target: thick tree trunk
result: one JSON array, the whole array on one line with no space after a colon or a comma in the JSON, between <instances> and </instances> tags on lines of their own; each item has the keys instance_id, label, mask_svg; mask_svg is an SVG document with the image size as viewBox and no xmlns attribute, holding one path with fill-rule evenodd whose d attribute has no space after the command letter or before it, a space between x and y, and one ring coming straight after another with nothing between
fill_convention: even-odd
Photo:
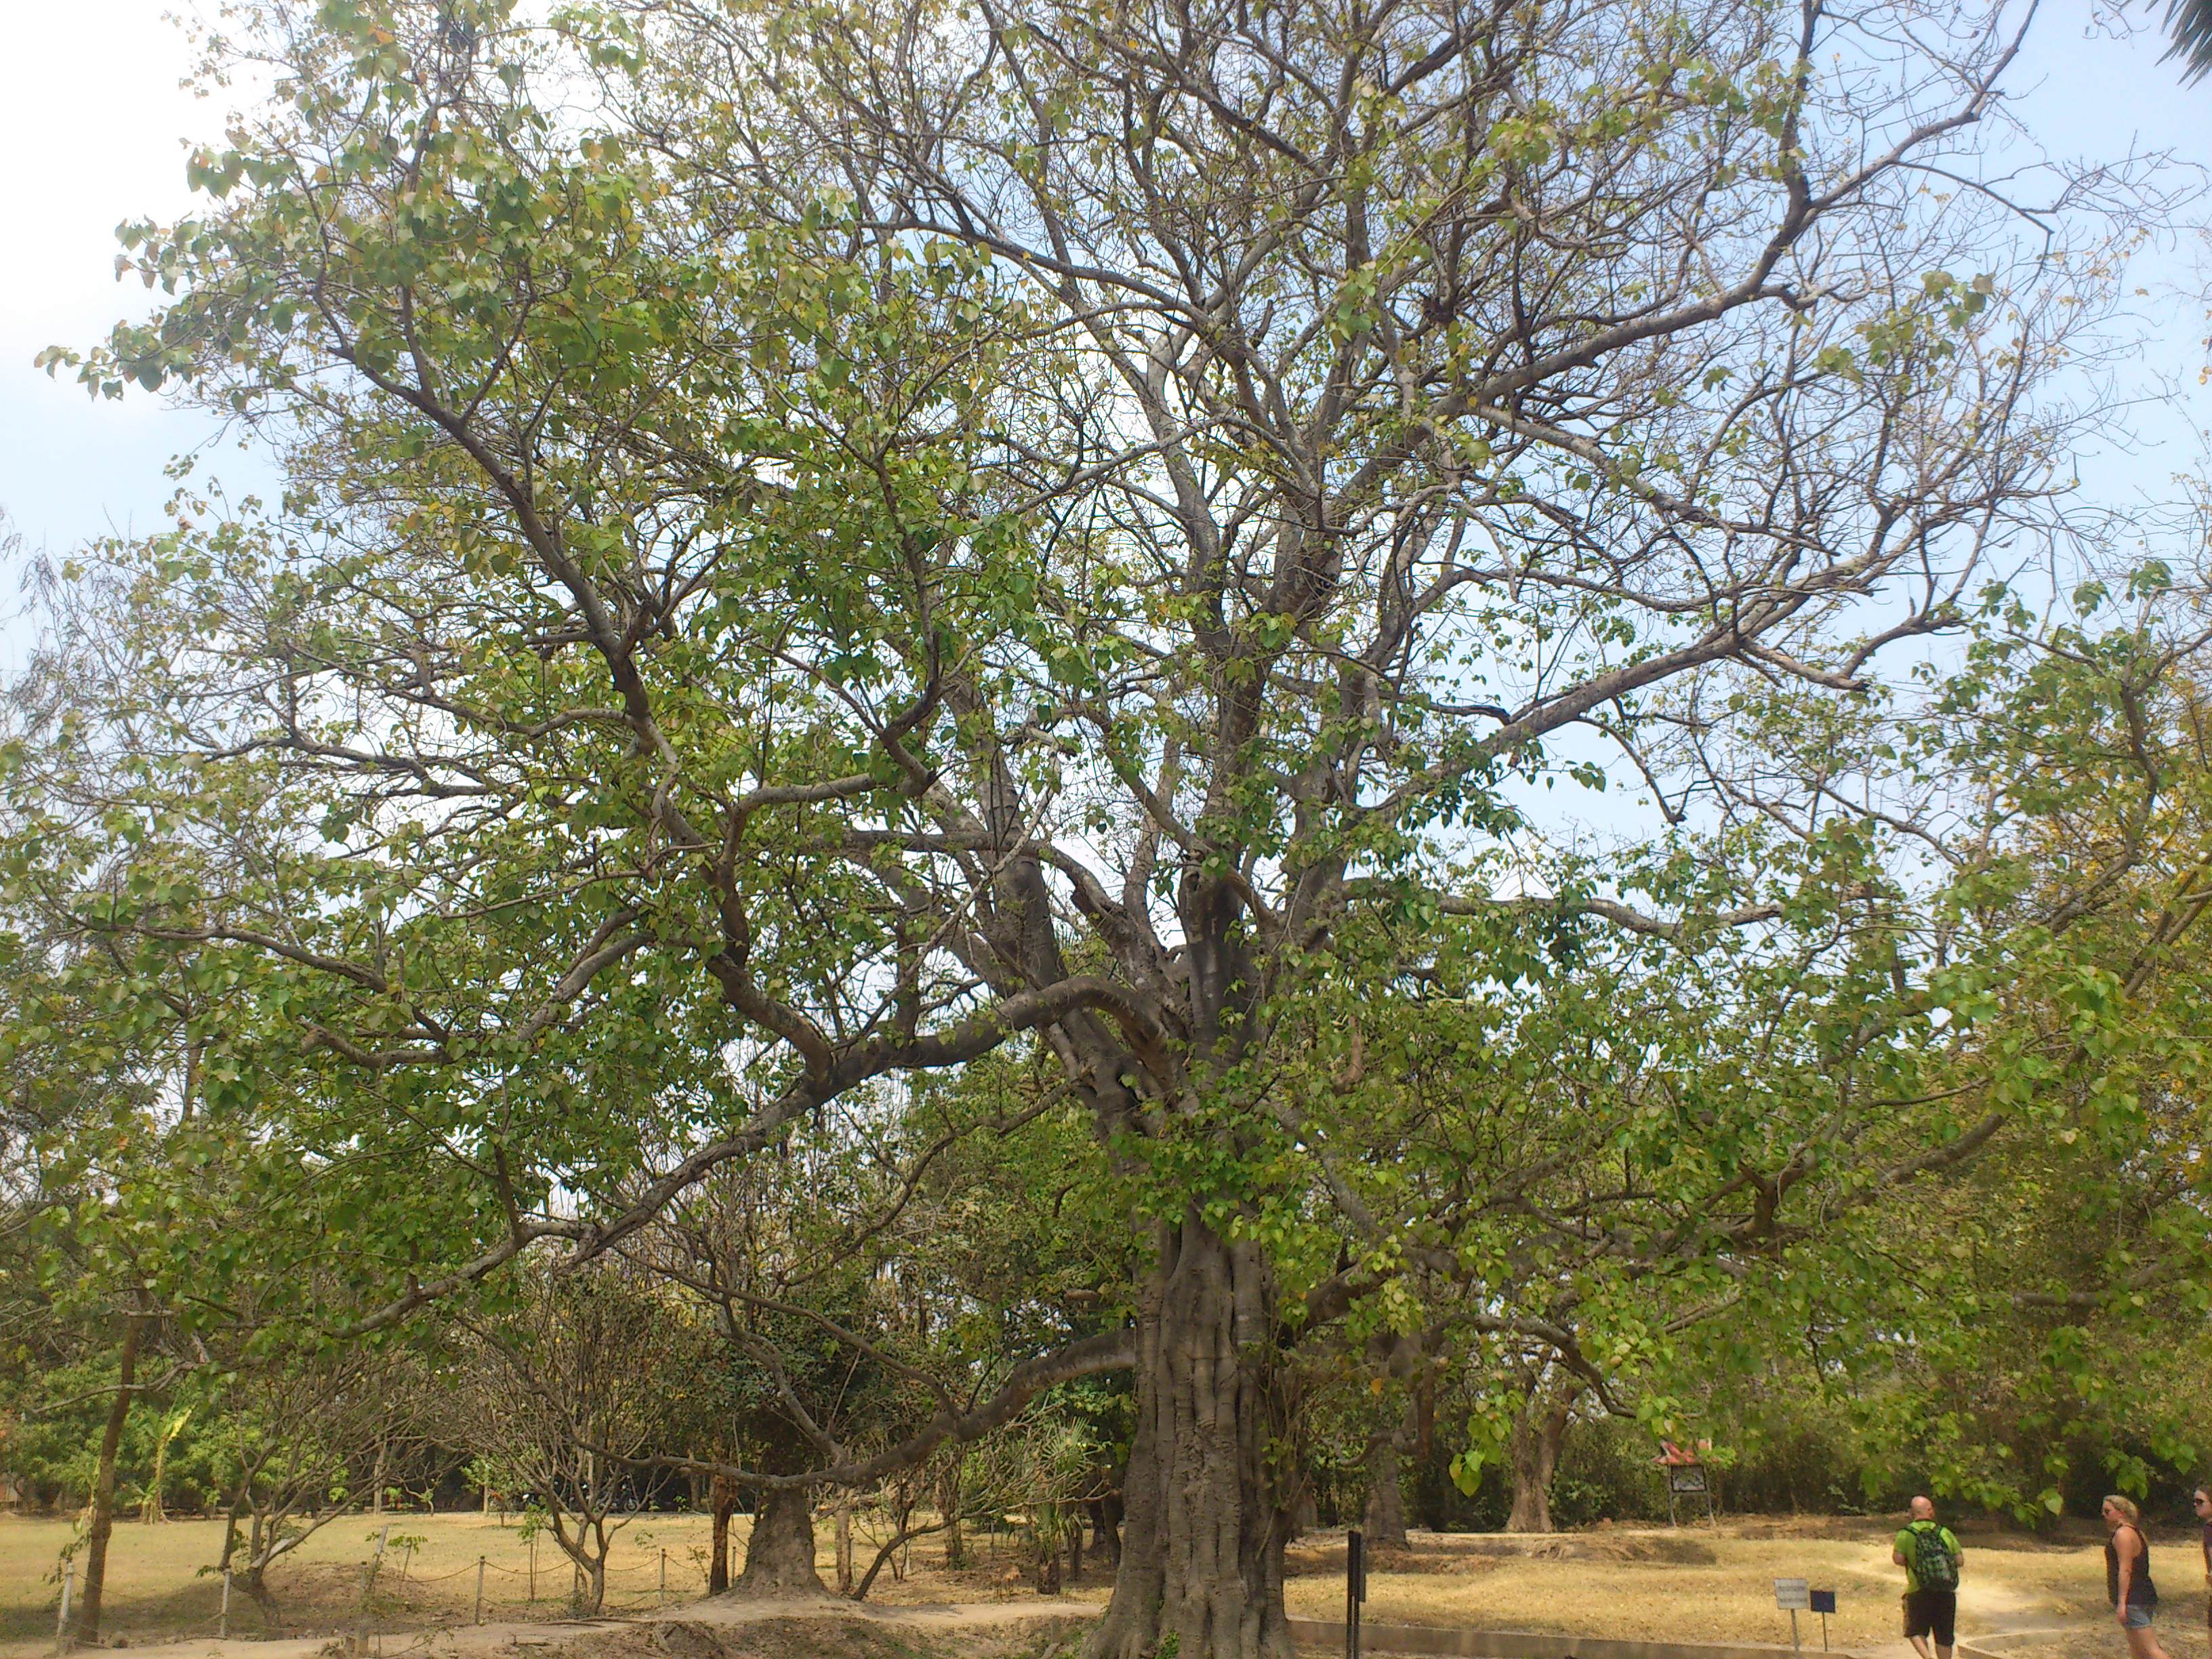
<instances>
[{"instance_id":1,"label":"thick tree trunk","mask_svg":"<svg viewBox=\"0 0 2212 1659\"><path fill-rule=\"evenodd\" d=\"M852 1595L854 1584L854 1568L853 1525L853 1500L849 1492L841 1491L836 1503L834 1516L834 1556L837 1592L844 1596Z\"/></svg>"},{"instance_id":2,"label":"thick tree trunk","mask_svg":"<svg viewBox=\"0 0 2212 1659\"><path fill-rule=\"evenodd\" d=\"M1117 1493L1089 1500L1087 1505L1091 1524L1093 1552L1101 1556L1109 1571L1117 1569L1121 1557L1121 1500Z\"/></svg>"},{"instance_id":3,"label":"thick tree trunk","mask_svg":"<svg viewBox=\"0 0 2212 1659\"><path fill-rule=\"evenodd\" d=\"M261 1613L266 1632L281 1633L283 1628L280 1608L266 1582L265 1569L258 1565L251 1567L241 1582L242 1589Z\"/></svg>"},{"instance_id":4,"label":"thick tree trunk","mask_svg":"<svg viewBox=\"0 0 2212 1659\"><path fill-rule=\"evenodd\" d=\"M714 1478L712 1490L712 1522L708 1589L709 1595L724 1593L730 1589L730 1521L738 1498L735 1487L726 1476L718 1474Z\"/></svg>"},{"instance_id":5,"label":"thick tree trunk","mask_svg":"<svg viewBox=\"0 0 2212 1659\"><path fill-rule=\"evenodd\" d=\"M147 1320L143 1314L127 1316L119 1352L118 1379L100 1444L86 1544L84 1582L71 1634L74 1643L97 1645L101 1619L106 1556L112 1529L117 1467L119 1447L133 1395L137 1360Z\"/></svg>"},{"instance_id":6,"label":"thick tree trunk","mask_svg":"<svg viewBox=\"0 0 2212 1659\"><path fill-rule=\"evenodd\" d=\"M1401 1481L1401 1441L1404 1437L1402 1423L1395 1413L1389 1421L1376 1429L1370 1440L1365 1460L1367 1483L1363 1527L1369 1548L1401 1550L1408 1547L1407 1520Z\"/></svg>"},{"instance_id":7,"label":"thick tree trunk","mask_svg":"<svg viewBox=\"0 0 2212 1659\"><path fill-rule=\"evenodd\" d=\"M735 1589L751 1595L826 1594L815 1567L815 1540L810 1495L802 1489L771 1489L761 1493L747 1546L744 1567Z\"/></svg>"},{"instance_id":8,"label":"thick tree trunk","mask_svg":"<svg viewBox=\"0 0 2212 1659\"><path fill-rule=\"evenodd\" d=\"M1061 1519L1067 1553L1066 1581L1071 1583L1081 1583L1084 1566L1083 1509L1079 1504L1071 1502L1063 1507Z\"/></svg>"},{"instance_id":9,"label":"thick tree trunk","mask_svg":"<svg viewBox=\"0 0 2212 1659\"><path fill-rule=\"evenodd\" d=\"M1281 1382L1273 1364L1278 1324L1273 1286L1259 1249L1224 1240L1193 1217L1175 1230L1162 1229L1158 1261L1139 1320L1135 1375L1136 1425L1125 1486L1126 1517L1119 1573L1109 1607L1088 1649L1092 1659L1147 1659L1171 1640L1179 1659L1292 1659L1283 1599L1284 1517L1267 1471L1267 1453L1282 1430Z\"/></svg>"},{"instance_id":10,"label":"thick tree trunk","mask_svg":"<svg viewBox=\"0 0 2212 1659\"><path fill-rule=\"evenodd\" d=\"M1514 1497L1507 1523L1508 1532L1547 1534L1553 1529L1548 1494L1575 1399L1572 1395L1556 1395L1547 1390L1533 1394L1509 1440L1509 1462Z\"/></svg>"},{"instance_id":11,"label":"thick tree trunk","mask_svg":"<svg viewBox=\"0 0 2212 1659\"><path fill-rule=\"evenodd\" d=\"M957 1457L948 1465L942 1478L939 1506L940 1516L945 1524L945 1563L947 1571L965 1571L968 1562L961 1519L963 1502L960 1462Z\"/></svg>"},{"instance_id":12,"label":"thick tree trunk","mask_svg":"<svg viewBox=\"0 0 2212 1659\"><path fill-rule=\"evenodd\" d=\"M1437 1467L1435 1451L1437 1373L1433 1368L1425 1364L1416 1372L1411 1393L1414 1463L1414 1515L1429 1531L1448 1530L1450 1515L1449 1494L1451 1487Z\"/></svg>"}]
</instances>

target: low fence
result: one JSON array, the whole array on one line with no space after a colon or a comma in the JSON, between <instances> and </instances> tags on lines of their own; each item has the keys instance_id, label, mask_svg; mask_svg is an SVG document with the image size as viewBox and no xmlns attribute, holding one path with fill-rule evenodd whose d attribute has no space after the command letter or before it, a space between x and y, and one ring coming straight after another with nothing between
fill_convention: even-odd
<instances>
[{"instance_id":1,"label":"low fence","mask_svg":"<svg viewBox=\"0 0 2212 1659\"><path fill-rule=\"evenodd\" d=\"M1780 1659L1796 1651L1784 1645L1694 1644L1375 1624L1361 1621L1362 1653L1437 1656L1448 1659ZM1339 1654L1346 1651L1346 1627L1342 1622L1293 1619L1289 1620L1293 1641L1300 1648ZM1826 1659L1858 1659L1858 1656L1837 1649Z\"/></svg>"},{"instance_id":2,"label":"low fence","mask_svg":"<svg viewBox=\"0 0 2212 1659\"><path fill-rule=\"evenodd\" d=\"M445 1572L422 1571L404 1545L357 1561L289 1562L272 1581L283 1623L269 1627L238 1577L205 1571L191 1589L204 1613L178 1619L173 1606L151 1626L111 1599L108 1625L129 1625L133 1646L211 1638L374 1638L490 1622L546 1621L647 1613L705 1593L708 1566L698 1553L684 1547L635 1550L605 1566L603 1598L594 1613L580 1609L583 1577L567 1555L549 1544L543 1553L532 1548L526 1564L502 1564L484 1553ZM77 1589L73 1560L46 1613L58 1641Z\"/></svg>"}]
</instances>

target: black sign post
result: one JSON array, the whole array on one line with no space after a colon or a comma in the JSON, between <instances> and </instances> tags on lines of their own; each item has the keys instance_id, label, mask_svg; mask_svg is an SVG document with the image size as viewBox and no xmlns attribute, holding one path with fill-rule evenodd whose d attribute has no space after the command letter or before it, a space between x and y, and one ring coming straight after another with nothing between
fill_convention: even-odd
<instances>
[{"instance_id":1,"label":"black sign post","mask_svg":"<svg viewBox=\"0 0 2212 1659\"><path fill-rule=\"evenodd\" d=\"M1820 1615L1822 1628L1822 1644L1824 1653L1831 1650L1829 1644L1828 1617L1837 1612L1836 1592L1833 1589L1810 1589L1809 1593L1810 1610Z\"/></svg>"},{"instance_id":2,"label":"black sign post","mask_svg":"<svg viewBox=\"0 0 2212 1659\"><path fill-rule=\"evenodd\" d=\"M1359 1530L1354 1529L1347 1531L1347 1593L1346 1627L1346 1659L1360 1659L1360 1614L1366 1591L1364 1534Z\"/></svg>"}]
</instances>

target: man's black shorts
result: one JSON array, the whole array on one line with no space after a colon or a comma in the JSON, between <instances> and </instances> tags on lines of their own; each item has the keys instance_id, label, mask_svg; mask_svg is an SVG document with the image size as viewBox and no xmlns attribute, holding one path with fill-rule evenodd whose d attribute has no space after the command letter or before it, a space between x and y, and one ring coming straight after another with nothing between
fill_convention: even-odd
<instances>
[{"instance_id":1,"label":"man's black shorts","mask_svg":"<svg viewBox=\"0 0 2212 1659\"><path fill-rule=\"evenodd\" d=\"M1955 1623L1957 1598L1955 1591L1924 1590L1908 1591L1904 1597L1905 1633L1907 1638L1931 1636L1939 1646L1949 1647L1955 1644Z\"/></svg>"}]
</instances>

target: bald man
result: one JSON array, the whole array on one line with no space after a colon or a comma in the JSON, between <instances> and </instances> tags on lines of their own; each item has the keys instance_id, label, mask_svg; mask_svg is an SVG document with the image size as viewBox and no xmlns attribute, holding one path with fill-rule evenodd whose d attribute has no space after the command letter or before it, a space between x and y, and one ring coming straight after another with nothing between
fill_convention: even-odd
<instances>
[{"instance_id":1,"label":"bald man","mask_svg":"<svg viewBox=\"0 0 2212 1659\"><path fill-rule=\"evenodd\" d=\"M1906 1587L1903 1600L1905 1636L1922 1659L1954 1659L1957 1593L1964 1553L1954 1534L1937 1523L1933 1500L1923 1495L1911 1498L1910 1521L1896 1537L1892 1559L1906 1571ZM1929 1644L1931 1637L1935 1646L1932 1656Z\"/></svg>"}]
</instances>

